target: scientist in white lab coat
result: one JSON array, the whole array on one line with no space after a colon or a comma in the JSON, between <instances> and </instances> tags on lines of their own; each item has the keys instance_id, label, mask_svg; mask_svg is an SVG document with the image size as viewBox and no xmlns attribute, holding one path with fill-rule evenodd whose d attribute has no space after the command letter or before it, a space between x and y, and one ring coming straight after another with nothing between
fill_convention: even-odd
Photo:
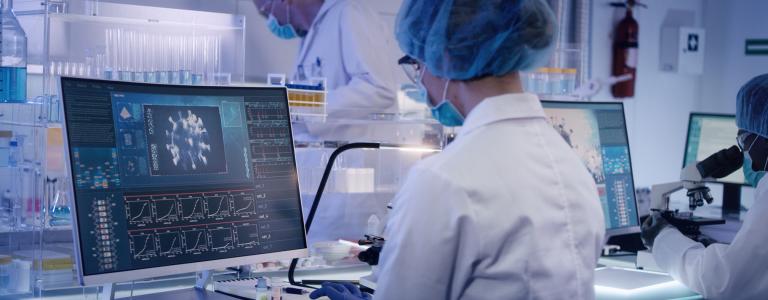
<instances>
[{"instance_id":1,"label":"scientist in white lab coat","mask_svg":"<svg viewBox=\"0 0 768 300\"><path fill-rule=\"evenodd\" d=\"M676 279L707 299L768 299L768 231L768 181L764 177L768 168L768 73L753 79L742 87L737 97L736 120L740 130L736 141L744 154L744 171L746 180L756 188L754 205L749 211L742 226L730 245L722 244L713 244L707 247L686 237L668 223L657 213L652 214L643 225L642 240L651 251L658 266L668 272Z\"/></svg>"},{"instance_id":2,"label":"scientist in white lab coat","mask_svg":"<svg viewBox=\"0 0 768 300\"><path fill-rule=\"evenodd\" d=\"M356 0L254 0L261 14L267 17L267 25L270 31L278 37L284 39L301 38L301 43L292 80L302 81L315 77L327 78L327 110L329 118L365 117L371 113L392 112L397 108L396 96L400 83L399 69L390 62L398 58L399 52L391 34L393 30L387 30L381 16L362 1ZM363 126L343 128L317 125L294 129L298 139L308 138L334 140L365 140L368 133Z\"/></svg>"},{"instance_id":3,"label":"scientist in white lab coat","mask_svg":"<svg viewBox=\"0 0 768 300\"><path fill-rule=\"evenodd\" d=\"M583 163L548 122L537 95L523 93L519 71L532 68L547 60L554 42L555 23L552 11L544 0L406 0L399 13L396 34L402 48L412 59L411 78L424 89L424 96L436 119L447 126L463 126L457 137L443 152L426 159L412 169L405 184L393 203L394 207L385 232L386 243L380 257L375 299L594 299L594 271L604 238L604 220L595 184ZM322 288L313 292L311 298L327 296L334 300L369 298L352 285L326 283ZM410 63L405 57L400 63Z\"/></svg>"},{"instance_id":4,"label":"scientist in white lab coat","mask_svg":"<svg viewBox=\"0 0 768 300\"><path fill-rule=\"evenodd\" d=\"M272 33L283 39L302 39L292 80L300 81L315 77L326 77L328 122L298 122L293 124L294 138L298 141L327 141L382 142L392 135L392 130L384 130L358 123L346 125L338 119L363 119L372 114L396 112L397 108L397 92L400 84L407 80L399 67L391 62L402 55L394 41L393 30L386 27L380 15L361 0L253 0L261 14L267 18L267 26ZM332 190L326 192L315 219L313 229L309 234L310 245L318 241L335 240L341 238L353 240L363 238L369 217L376 214L380 219L385 216L389 199L378 199L375 195L355 194L334 194ZM308 209L319 181L312 174L322 174L328 154L311 151L297 151L297 162L304 189L312 193L304 196L304 207ZM345 167L372 167L376 161L372 154L352 153L344 156L339 165Z\"/></svg>"}]
</instances>

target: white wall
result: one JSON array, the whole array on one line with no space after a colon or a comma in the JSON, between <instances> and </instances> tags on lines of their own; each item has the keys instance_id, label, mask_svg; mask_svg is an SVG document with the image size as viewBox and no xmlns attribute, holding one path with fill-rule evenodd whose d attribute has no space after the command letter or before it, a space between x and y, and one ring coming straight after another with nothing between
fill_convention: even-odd
<instances>
[{"instance_id":1,"label":"white wall","mask_svg":"<svg viewBox=\"0 0 768 300\"><path fill-rule=\"evenodd\" d=\"M682 166L688 115L697 105L702 84L700 77L674 74L660 71L659 64L661 29L670 10L682 10L692 12L695 18L694 25L702 26L703 0L647 0L648 9L639 9L634 13L640 27L639 44L639 65L636 84L636 98L625 101L636 186L640 187L677 180ZM610 76L612 57L612 32L616 22L623 16L623 10L613 8L608 5L613 0L594 0L593 16L592 69L593 78L605 78ZM605 89L595 100L613 100L609 89Z\"/></svg>"},{"instance_id":2,"label":"white wall","mask_svg":"<svg viewBox=\"0 0 768 300\"><path fill-rule=\"evenodd\" d=\"M741 86L756 75L768 73L768 56L745 56L745 40L752 38L768 39L768 1L762 0L706 0L704 4L705 24L709 40L706 49L707 55L703 80L703 92L701 100L697 106L697 110L707 112L734 113L736 96Z\"/></svg>"}]
</instances>

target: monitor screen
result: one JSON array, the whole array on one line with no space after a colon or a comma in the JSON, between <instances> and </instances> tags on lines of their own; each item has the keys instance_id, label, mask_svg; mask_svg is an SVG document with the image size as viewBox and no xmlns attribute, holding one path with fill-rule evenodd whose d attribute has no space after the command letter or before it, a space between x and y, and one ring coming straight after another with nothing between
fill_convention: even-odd
<instances>
[{"instance_id":1,"label":"monitor screen","mask_svg":"<svg viewBox=\"0 0 768 300\"><path fill-rule=\"evenodd\" d=\"M555 129L574 150L581 159L597 184L599 196L604 213L606 228L609 234L613 235L636 232L640 229L637 205L635 195L630 153L623 103L571 102L560 102L542 101L546 113L550 122Z\"/></svg>"},{"instance_id":2,"label":"monitor screen","mask_svg":"<svg viewBox=\"0 0 768 300\"><path fill-rule=\"evenodd\" d=\"M738 131L734 115L692 113L690 117L684 159L684 167L705 159L711 155L723 149L729 148L736 144L736 138ZM745 184L745 180L743 172L740 168L739 170L722 179L718 179L719 182L737 184L741 185Z\"/></svg>"},{"instance_id":3,"label":"monitor screen","mask_svg":"<svg viewBox=\"0 0 768 300\"><path fill-rule=\"evenodd\" d=\"M286 90L282 88L258 88L174 86L62 78L61 84L69 165L72 179L79 269L82 283L87 284L122 281L252 263L267 260L286 259L306 255L306 241L299 192Z\"/></svg>"}]
</instances>

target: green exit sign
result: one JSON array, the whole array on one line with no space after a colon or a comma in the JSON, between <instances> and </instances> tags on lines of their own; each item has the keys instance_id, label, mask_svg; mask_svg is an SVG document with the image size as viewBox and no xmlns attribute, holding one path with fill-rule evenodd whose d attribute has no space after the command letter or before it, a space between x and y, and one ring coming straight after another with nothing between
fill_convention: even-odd
<instances>
[{"instance_id":1,"label":"green exit sign","mask_svg":"<svg viewBox=\"0 0 768 300\"><path fill-rule=\"evenodd\" d=\"M764 55L768 56L768 39L746 39L745 54L748 55Z\"/></svg>"}]
</instances>

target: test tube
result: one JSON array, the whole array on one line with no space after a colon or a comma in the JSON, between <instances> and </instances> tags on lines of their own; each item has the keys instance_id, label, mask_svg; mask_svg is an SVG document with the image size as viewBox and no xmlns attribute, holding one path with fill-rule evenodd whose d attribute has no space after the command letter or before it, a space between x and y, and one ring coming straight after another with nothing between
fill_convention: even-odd
<instances>
[{"instance_id":1,"label":"test tube","mask_svg":"<svg viewBox=\"0 0 768 300\"><path fill-rule=\"evenodd\" d=\"M570 69L565 69L565 93L569 95L573 93L574 92L576 88L577 74L577 69L573 68L568 68Z\"/></svg>"},{"instance_id":2,"label":"test tube","mask_svg":"<svg viewBox=\"0 0 768 300\"><path fill-rule=\"evenodd\" d=\"M68 61L66 62L64 62L63 66L62 75L65 76L69 76L73 75L74 72L70 71L72 70L72 64Z\"/></svg>"},{"instance_id":3,"label":"test tube","mask_svg":"<svg viewBox=\"0 0 768 300\"><path fill-rule=\"evenodd\" d=\"M115 51L113 44L114 42L114 29L106 29L105 34L105 49L104 60L105 58L103 72L101 75L103 79L109 80L113 80L113 69L115 65L114 51Z\"/></svg>"},{"instance_id":4,"label":"test tube","mask_svg":"<svg viewBox=\"0 0 768 300\"><path fill-rule=\"evenodd\" d=\"M558 68L549 68L548 79L546 84L546 88L547 94L554 95L558 95L562 94L561 89L562 91L562 69Z\"/></svg>"},{"instance_id":5,"label":"test tube","mask_svg":"<svg viewBox=\"0 0 768 300\"><path fill-rule=\"evenodd\" d=\"M205 36L203 39L203 71L205 74L207 84L212 85L213 83L213 73L214 73L212 57L212 40L210 36Z\"/></svg>"},{"instance_id":6,"label":"test tube","mask_svg":"<svg viewBox=\"0 0 768 300\"><path fill-rule=\"evenodd\" d=\"M173 72L171 71L172 65L171 61L172 59L172 53L170 52L171 42L171 37L167 36L159 36L161 41L160 46L161 44L160 54L162 58L162 68L161 75L159 78L160 82L164 84L171 84L173 77Z\"/></svg>"},{"instance_id":7,"label":"test tube","mask_svg":"<svg viewBox=\"0 0 768 300\"><path fill-rule=\"evenodd\" d=\"M192 43L192 61L193 65L192 72L192 85L199 85L203 84L204 78L202 68L203 64L203 60L202 53L204 53L203 48L202 38L198 36L194 36Z\"/></svg>"},{"instance_id":8,"label":"test tube","mask_svg":"<svg viewBox=\"0 0 768 300\"><path fill-rule=\"evenodd\" d=\"M118 29L117 34L118 38L117 47L118 54L120 61L120 67L118 71L120 81L132 81L132 74L130 66L131 62L131 52L128 43L127 33L122 29Z\"/></svg>"},{"instance_id":9,"label":"test tube","mask_svg":"<svg viewBox=\"0 0 768 300\"><path fill-rule=\"evenodd\" d=\"M222 72L221 52L222 48L222 41L220 36L213 37L213 45L212 49L213 53L213 66L214 70L213 79L215 85L231 85L231 74L229 73Z\"/></svg>"},{"instance_id":10,"label":"test tube","mask_svg":"<svg viewBox=\"0 0 768 300\"><path fill-rule=\"evenodd\" d=\"M105 60L104 48L100 48L98 49L94 59L94 65L93 76L96 78L101 78L106 79L108 78L104 78Z\"/></svg>"},{"instance_id":11,"label":"test tube","mask_svg":"<svg viewBox=\"0 0 768 300\"><path fill-rule=\"evenodd\" d=\"M93 76L93 71L95 68L94 64L95 59L93 55L91 49L86 49L86 54L84 66L84 76L88 78L94 77Z\"/></svg>"},{"instance_id":12,"label":"test tube","mask_svg":"<svg viewBox=\"0 0 768 300\"><path fill-rule=\"evenodd\" d=\"M144 48L141 42L141 34L137 32L133 31L130 36L129 46L132 52L131 61L131 65L132 75L133 81L140 82L145 82L144 73L144 59L145 57L142 53Z\"/></svg>"},{"instance_id":13,"label":"test tube","mask_svg":"<svg viewBox=\"0 0 768 300\"><path fill-rule=\"evenodd\" d=\"M162 62L163 60L161 55L162 43L162 39L160 34L153 35L151 43L153 48L153 68L155 75L155 83L163 83L162 80L163 67Z\"/></svg>"},{"instance_id":14,"label":"test tube","mask_svg":"<svg viewBox=\"0 0 768 300\"><path fill-rule=\"evenodd\" d=\"M191 70L192 60L192 48L194 47L191 43L191 39L187 36L181 36L180 46L181 57L180 78L181 84L188 85L192 85L192 74Z\"/></svg>"},{"instance_id":15,"label":"test tube","mask_svg":"<svg viewBox=\"0 0 768 300\"><path fill-rule=\"evenodd\" d=\"M143 52L144 63L143 67L144 77L145 82L152 83L157 83L156 75L154 67L154 56L152 52L151 35L143 34L141 40Z\"/></svg>"},{"instance_id":16,"label":"test tube","mask_svg":"<svg viewBox=\"0 0 768 300\"><path fill-rule=\"evenodd\" d=\"M178 44L178 38L179 37L175 36L168 37L169 41L168 45L169 57L170 62L171 62L169 70L169 80L171 84L180 84L180 78L179 74L180 66L180 54L177 50L179 49Z\"/></svg>"}]
</instances>

